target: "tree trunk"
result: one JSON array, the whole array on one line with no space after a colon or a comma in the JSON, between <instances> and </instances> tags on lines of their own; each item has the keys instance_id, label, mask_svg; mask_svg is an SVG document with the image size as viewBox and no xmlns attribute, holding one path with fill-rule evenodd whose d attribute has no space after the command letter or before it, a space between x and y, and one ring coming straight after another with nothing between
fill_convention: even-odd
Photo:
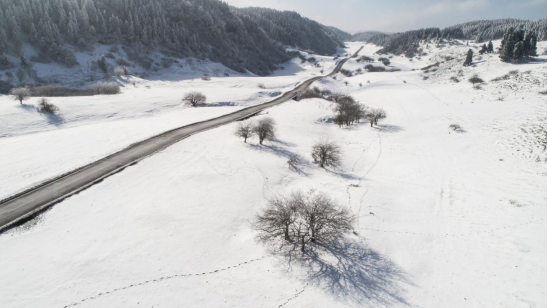
<instances>
[{"instance_id":1,"label":"tree trunk","mask_svg":"<svg viewBox=\"0 0 547 308\"><path fill-rule=\"evenodd\" d=\"M305 240L303 235L301 238L301 252L304 253L305 251Z\"/></svg>"},{"instance_id":2,"label":"tree trunk","mask_svg":"<svg viewBox=\"0 0 547 308\"><path fill-rule=\"evenodd\" d=\"M244 140L245 143L247 143L247 137L245 137Z\"/></svg>"}]
</instances>

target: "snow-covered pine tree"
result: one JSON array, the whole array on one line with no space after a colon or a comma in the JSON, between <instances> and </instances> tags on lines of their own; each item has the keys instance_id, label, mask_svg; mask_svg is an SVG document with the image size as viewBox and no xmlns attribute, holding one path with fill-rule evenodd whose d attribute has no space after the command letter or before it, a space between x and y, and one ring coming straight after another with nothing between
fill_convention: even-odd
<instances>
[{"instance_id":1,"label":"snow-covered pine tree","mask_svg":"<svg viewBox=\"0 0 547 308\"><path fill-rule=\"evenodd\" d=\"M515 43L514 42L514 30L513 28L509 28L503 38L499 52L499 56L502 62L508 62L512 61L513 57L514 47Z\"/></svg>"},{"instance_id":2,"label":"snow-covered pine tree","mask_svg":"<svg viewBox=\"0 0 547 308\"><path fill-rule=\"evenodd\" d=\"M516 62L522 61L525 55L524 45L523 41L520 41L515 44L515 45L513 53L513 61Z\"/></svg>"},{"instance_id":3,"label":"snow-covered pine tree","mask_svg":"<svg viewBox=\"0 0 547 308\"><path fill-rule=\"evenodd\" d=\"M491 40L488 44L487 49L488 47L488 53L494 53L494 49L492 41Z\"/></svg>"},{"instance_id":4,"label":"snow-covered pine tree","mask_svg":"<svg viewBox=\"0 0 547 308\"><path fill-rule=\"evenodd\" d=\"M469 49L466 56L466 59L463 65L466 66L468 66L472 64L473 60L473 54L474 54L472 49Z\"/></svg>"}]
</instances>

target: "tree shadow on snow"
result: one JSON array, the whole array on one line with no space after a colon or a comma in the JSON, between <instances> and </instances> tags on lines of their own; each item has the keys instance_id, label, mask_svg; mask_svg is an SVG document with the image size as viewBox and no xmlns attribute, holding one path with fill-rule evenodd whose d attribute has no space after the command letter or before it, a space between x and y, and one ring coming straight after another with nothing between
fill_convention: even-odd
<instances>
[{"instance_id":1,"label":"tree shadow on snow","mask_svg":"<svg viewBox=\"0 0 547 308\"><path fill-rule=\"evenodd\" d=\"M297 245L286 247L284 251L282 249L283 263L289 273L295 266L304 269L308 282L330 294L340 301L359 304L367 303L375 307L397 304L409 305L404 296L406 288L413 285L407 276L398 266L388 259L359 241L347 239L329 246L316 243L307 245L306 253L302 253Z\"/></svg>"},{"instance_id":2,"label":"tree shadow on snow","mask_svg":"<svg viewBox=\"0 0 547 308\"><path fill-rule=\"evenodd\" d=\"M60 126L64 123L64 118L61 116L56 114L50 113L42 113L41 115L45 118L49 125Z\"/></svg>"},{"instance_id":3,"label":"tree shadow on snow","mask_svg":"<svg viewBox=\"0 0 547 308\"><path fill-rule=\"evenodd\" d=\"M258 151L270 153L280 157L284 158L288 161L291 157L299 155L298 154L287 149L283 147L277 146L273 144L269 145L249 144L250 148ZM291 166L287 163L290 169L295 171L302 175L309 176L309 174L304 171L303 168L311 164L300 156L298 156L301 163L297 166ZM295 144L280 141L276 140L272 143L280 144L291 147Z\"/></svg>"},{"instance_id":4,"label":"tree shadow on snow","mask_svg":"<svg viewBox=\"0 0 547 308\"><path fill-rule=\"evenodd\" d=\"M327 169L328 168L323 168L325 171L332 174L340 177L346 180L357 180L361 179L359 177L355 175L336 171Z\"/></svg>"},{"instance_id":5,"label":"tree shadow on snow","mask_svg":"<svg viewBox=\"0 0 547 308\"><path fill-rule=\"evenodd\" d=\"M19 108L23 109L25 111L30 112L34 112L36 110L34 106L33 105L19 104L18 107Z\"/></svg>"},{"instance_id":6,"label":"tree shadow on snow","mask_svg":"<svg viewBox=\"0 0 547 308\"><path fill-rule=\"evenodd\" d=\"M401 127L396 125L382 124L384 125L379 125L375 127L377 130L383 133L395 133L400 132L405 130Z\"/></svg>"}]
</instances>

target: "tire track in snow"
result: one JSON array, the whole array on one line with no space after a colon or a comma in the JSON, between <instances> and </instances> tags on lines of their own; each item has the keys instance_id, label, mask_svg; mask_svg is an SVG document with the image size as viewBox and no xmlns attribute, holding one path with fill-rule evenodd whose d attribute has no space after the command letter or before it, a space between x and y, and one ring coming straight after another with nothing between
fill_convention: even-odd
<instances>
[{"instance_id":1,"label":"tire track in snow","mask_svg":"<svg viewBox=\"0 0 547 308\"><path fill-rule=\"evenodd\" d=\"M143 281L122 287L113 289L109 291L104 291L97 294L98 295L91 296L64 306L64 308L73 307L77 306L89 301L95 300L99 298L103 297L122 291L150 284L157 283L176 278L191 277L205 276L218 274L222 272L237 268L240 268L245 266L274 256L274 254L270 254L234 265L219 269L206 272L198 273L181 274L177 274L169 276L164 276L154 279Z\"/></svg>"}]
</instances>

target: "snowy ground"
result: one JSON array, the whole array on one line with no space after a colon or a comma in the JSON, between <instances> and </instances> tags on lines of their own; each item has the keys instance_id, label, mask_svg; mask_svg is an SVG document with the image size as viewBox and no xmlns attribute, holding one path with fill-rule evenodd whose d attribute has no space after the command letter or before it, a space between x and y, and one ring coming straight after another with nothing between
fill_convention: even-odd
<instances>
[{"instance_id":1,"label":"snowy ground","mask_svg":"<svg viewBox=\"0 0 547 308\"><path fill-rule=\"evenodd\" d=\"M393 57L391 65L404 70L396 73L369 73L317 82L320 88L348 93L370 107L383 107L390 117L374 129L367 123L342 130L328 120L333 114L331 103L318 99L289 102L264 113L278 122L278 140L260 147L254 138L247 144L233 136L234 124L195 135L58 204L36 220L0 236L0 259L7 265L0 268L0 307L11 307L271 307L541 307L547 300L545 285L547 248L547 167L540 129L546 130L547 98L537 94L545 88L546 56L534 64L516 65L502 64L495 56L485 56L472 67L462 68L462 55L469 47L448 46L441 49L434 47L419 61ZM58 163L66 170L116 149L165 129L184 123L232 110L237 107L186 109L174 107L155 113L116 113L115 119L68 121L67 128L48 126L0 138L2 168L9 167L11 178L1 175L2 194L7 195L22 186L53 176ZM344 246L318 258L292 259L274 253L255 240L249 223L271 195L299 190L326 191L357 216L356 234L349 237ZM315 141L328 138L343 146L343 166L326 172L311 163L310 150ZM253 87L259 80L270 87L288 87L314 73L303 70L294 75L263 78L240 77L249 95L262 91ZM162 85L157 101L173 104L180 99L178 86L191 87L185 81ZM141 87L107 99L138 100L140 111L152 104ZM72 102L93 118L93 102L73 98L60 107L66 111ZM419 70L449 54L459 57L427 73ZM297 153L306 160L299 172L288 168L287 159ZM475 90L466 80L477 72L487 83ZM517 68L522 73L499 82L490 81ZM451 124L460 124L466 132L457 133L448 129ZM19 106L5 107L9 98L1 98L0 112ZM361 54L372 55L377 48L368 44ZM50 149L45 136L51 136L59 149ZM353 70L366 64L351 62L345 67ZM65 159L49 160L55 150ZM113 101L100 110L120 107ZM107 129L115 135L108 143ZM462 82L449 82L455 74ZM216 85L210 82L211 96Z\"/></svg>"}]
</instances>

